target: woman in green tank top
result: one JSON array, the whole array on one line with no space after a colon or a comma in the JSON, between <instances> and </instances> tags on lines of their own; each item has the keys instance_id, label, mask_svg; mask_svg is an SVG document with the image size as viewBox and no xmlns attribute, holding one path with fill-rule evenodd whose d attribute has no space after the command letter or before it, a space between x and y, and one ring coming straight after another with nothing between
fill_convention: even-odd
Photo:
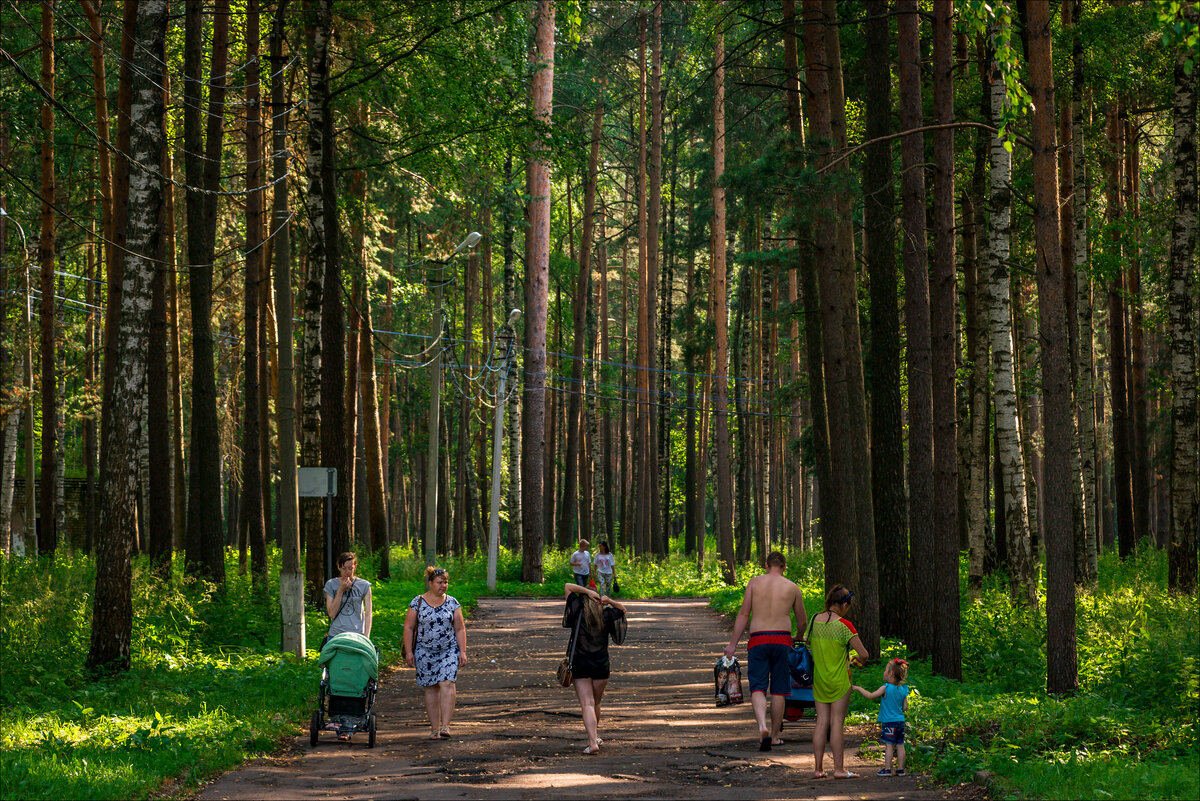
<instances>
[{"instance_id":1,"label":"woman in green tank top","mask_svg":"<svg viewBox=\"0 0 1200 801\"><path fill-rule=\"evenodd\" d=\"M849 652L852 647L855 652L855 660L862 664L869 656L852 623L842 617L850 608L854 593L838 583L827 594L824 611L813 618L809 644L814 657L813 692L817 715L816 725L813 736L814 756L814 778L823 778L826 774L822 769L826 740L833 750L834 779L849 778L857 774L844 770L844 724L850 698Z\"/></svg>"}]
</instances>

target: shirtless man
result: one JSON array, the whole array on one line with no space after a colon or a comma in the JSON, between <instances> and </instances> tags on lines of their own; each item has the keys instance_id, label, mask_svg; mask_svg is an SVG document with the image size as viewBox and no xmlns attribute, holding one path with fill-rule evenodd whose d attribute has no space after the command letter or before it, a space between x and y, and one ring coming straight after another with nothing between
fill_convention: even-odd
<instances>
[{"instance_id":1,"label":"shirtless man","mask_svg":"<svg viewBox=\"0 0 1200 801\"><path fill-rule=\"evenodd\" d=\"M752 705L760 732L760 751L769 751L772 745L781 745L783 741L779 737L787 696L791 694L792 684L787 655L793 644L791 614L794 610L798 636L802 635L808 625L802 592L796 584L783 576L786 565L784 554L773 550L766 558L768 573L752 578L748 583L729 645L723 650L726 656L733 657L738 642L749 622L748 671ZM768 692L770 696L770 727L767 722Z\"/></svg>"}]
</instances>

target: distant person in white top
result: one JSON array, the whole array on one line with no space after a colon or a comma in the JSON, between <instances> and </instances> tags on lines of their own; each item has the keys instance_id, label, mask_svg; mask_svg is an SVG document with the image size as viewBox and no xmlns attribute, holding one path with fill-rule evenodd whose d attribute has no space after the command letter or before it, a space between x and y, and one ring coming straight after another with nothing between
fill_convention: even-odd
<instances>
[{"instance_id":1,"label":"distant person in white top","mask_svg":"<svg viewBox=\"0 0 1200 801\"><path fill-rule=\"evenodd\" d=\"M570 556L570 561L574 574L575 583L584 587L588 587L591 574L591 557L589 553L589 543L586 539L581 539L578 545L578 549Z\"/></svg>"},{"instance_id":2,"label":"distant person in white top","mask_svg":"<svg viewBox=\"0 0 1200 801\"><path fill-rule=\"evenodd\" d=\"M597 545L598 552L594 559L595 574L598 593L602 596L611 596L614 577L615 556L610 552L607 541L600 541Z\"/></svg>"}]
</instances>

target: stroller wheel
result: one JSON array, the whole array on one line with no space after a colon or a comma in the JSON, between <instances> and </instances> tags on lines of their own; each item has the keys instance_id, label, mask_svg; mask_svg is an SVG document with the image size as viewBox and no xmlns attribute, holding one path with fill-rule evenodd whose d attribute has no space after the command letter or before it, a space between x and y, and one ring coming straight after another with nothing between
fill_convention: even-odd
<instances>
[{"instance_id":1,"label":"stroller wheel","mask_svg":"<svg viewBox=\"0 0 1200 801\"><path fill-rule=\"evenodd\" d=\"M368 726L368 748L375 748L377 726L377 720L375 715L371 714L369 717Z\"/></svg>"},{"instance_id":2,"label":"stroller wheel","mask_svg":"<svg viewBox=\"0 0 1200 801\"><path fill-rule=\"evenodd\" d=\"M320 710L313 712L310 722L310 745L315 747L318 742L319 734L323 724L323 716Z\"/></svg>"}]
</instances>

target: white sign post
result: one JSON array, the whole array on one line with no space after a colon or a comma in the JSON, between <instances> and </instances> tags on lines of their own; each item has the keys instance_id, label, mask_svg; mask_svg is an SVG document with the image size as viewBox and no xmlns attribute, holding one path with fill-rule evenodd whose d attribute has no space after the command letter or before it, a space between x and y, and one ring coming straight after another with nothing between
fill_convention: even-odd
<instances>
[{"instance_id":1,"label":"white sign post","mask_svg":"<svg viewBox=\"0 0 1200 801\"><path fill-rule=\"evenodd\" d=\"M325 547L325 555L326 579L334 577L332 545L332 500L337 494L337 469L321 467L299 467L297 471L297 488L299 497L325 497L326 536Z\"/></svg>"}]
</instances>

